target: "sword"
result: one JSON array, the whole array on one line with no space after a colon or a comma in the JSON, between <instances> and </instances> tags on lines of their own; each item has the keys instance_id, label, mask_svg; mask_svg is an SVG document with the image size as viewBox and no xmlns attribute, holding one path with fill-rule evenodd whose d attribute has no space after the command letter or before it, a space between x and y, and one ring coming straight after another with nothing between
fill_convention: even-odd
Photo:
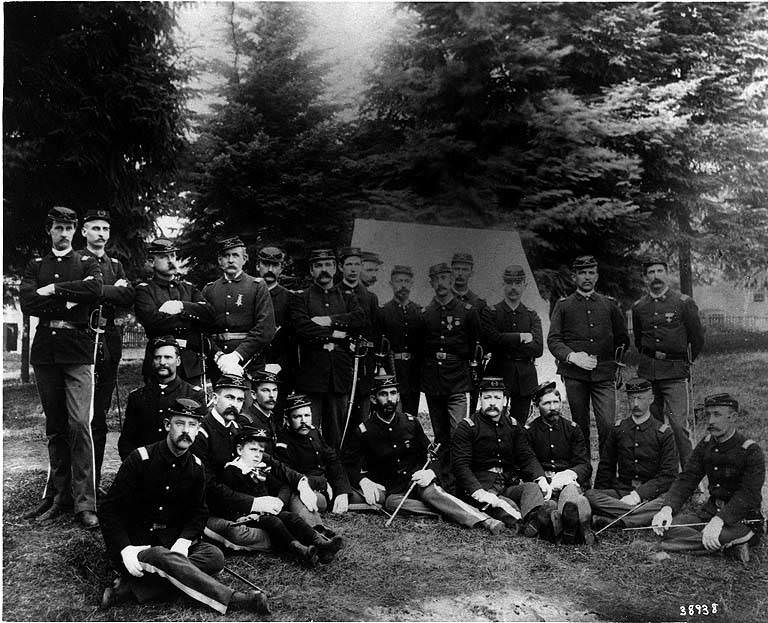
<instances>
[{"instance_id":1,"label":"sword","mask_svg":"<svg viewBox=\"0 0 768 623\"><path fill-rule=\"evenodd\" d=\"M691 344L687 343L687 355L689 366L688 392L687 409L686 417L691 423L691 427L692 443L695 445L698 441L695 409L693 408L694 402L694 381L693 370L694 366L692 354Z\"/></svg>"},{"instance_id":2,"label":"sword","mask_svg":"<svg viewBox=\"0 0 768 623\"><path fill-rule=\"evenodd\" d=\"M674 524L670 524L667 529L670 529L682 527L701 527L706 526L709 522L696 522L698 523ZM659 526L643 526L639 527L634 527L621 529L624 531L630 531L649 530L653 529ZM750 520L744 520L737 523L748 524L761 523L765 520L761 519L754 519Z\"/></svg>"},{"instance_id":3,"label":"sword","mask_svg":"<svg viewBox=\"0 0 768 623\"><path fill-rule=\"evenodd\" d=\"M652 500L647 500L632 508L628 511L599 530L595 532L595 537L601 533L617 523L617 522L631 514Z\"/></svg>"},{"instance_id":4,"label":"sword","mask_svg":"<svg viewBox=\"0 0 768 623\"><path fill-rule=\"evenodd\" d=\"M412 492L416 485L415 480L410 486L395 510L384 525L388 528ZM427 469L430 463L435 459L441 444L437 443L438 444L431 444L427 450L427 460L421 470Z\"/></svg>"},{"instance_id":5,"label":"sword","mask_svg":"<svg viewBox=\"0 0 768 623\"><path fill-rule=\"evenodd\" d=\"M614 418L618 417L620 407L619 392L623 384L623 376L626 365L623 361L626 346L622 345L615 350L614 360L616 364L616 368L614 374L614 389L615 411Z\"/></svg>"},{"instance_id":6,"label":"sword","mask_svg":"<svg viewBox=\"0 0 768 623\"><path fill-rule=\"evenodd\" d=\"M375 375L386 374L387 372L383 361L388 360L388 356L391 352L391 345L389 340L386 336L382 336L380 343L380 352L375 353L375 356L378 362L377 368L375 372ZM393 375L395 372L393 366Z\"/></svg>"},{"instance_id":7,"label":"sword","mask_svg":"<svg viewBox=\"0 0 768 623\"><path fill-rule=\"evenodd\" d=\"M206 404L208 404L208 394L207 381L206 366L205 343L205 336L201 331L200 335L201 345L202 369L202 381L204 397Z\"/></svg>"},{"instance_id":8,"label":"sword","mask_svg":"<svg viewBox=\"0 0 768 623\"><path fill-rule=\"evenodd\" d=\"M339 447L339 451L343 447L352 413L357 385L360 360L366 355L368 348L373 345L361 337L357 341L353 340L350 345L353 346L353 377L345 423L342 436Z\"/></svg>"},{"instance_id":9,"label":"sword","mask_svg":"<svg viewBox=\"0 0 768 623\"><path fill-rule=\"evenodd\" d=\"M265 591L257 585L241 575L229 568L224 565L223 570L252 588L266 595Z\"/></svg>"}]
</instances>

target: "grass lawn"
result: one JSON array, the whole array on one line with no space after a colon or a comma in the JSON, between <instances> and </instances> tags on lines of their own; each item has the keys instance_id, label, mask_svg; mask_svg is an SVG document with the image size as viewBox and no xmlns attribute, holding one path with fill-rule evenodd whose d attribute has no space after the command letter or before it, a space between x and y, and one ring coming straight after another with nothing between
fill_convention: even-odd
<instances>
[{"instance_id":1,"label":"grass lawn","mask_svg":"<svg viewBox=\"0 0 768 623\"><path fill-rule=\"evenodd\" d=\"M496 537L431 519L398 518L390 528L383 527L385 518L372 513L328 517L328 524L345 536L348 545L333 564L311 571L272 556L230 556L227 565L268 590L274 614L269 620L364 620L659 621L768 621L768 571L764 563L768 550L765 542L752 551L752 560L746 566L727 556L698 557L677 555L663 562L649 563L643 546L654 538L633 533L608 533L596 550L560 546L503 535ZM113 576L104 558L101 534L79 531L68 518L41 529L18 516L37 501L44 482L46 460L43 421L34 387L11 382L4 385L3 620L252 620L252 615L218 615L182 597L173 602L144 606L130 605L103 612L95 609L103 589ZM768 449L768 426L761 414L768 401L768 352L743 352L707 355L695 366L697 400L710 393L730 390L743 404L742 430ZM137 366L121 367L122 398L140 382ZM716 615L682 615L680 607L717 604ZM117 465L113 449L104 480L111 480ZM224 574L222 580L236 589L243 588L237 580ZM118 429L115 412L110 419L110 430Z\"/></svg>"}]
</instances>

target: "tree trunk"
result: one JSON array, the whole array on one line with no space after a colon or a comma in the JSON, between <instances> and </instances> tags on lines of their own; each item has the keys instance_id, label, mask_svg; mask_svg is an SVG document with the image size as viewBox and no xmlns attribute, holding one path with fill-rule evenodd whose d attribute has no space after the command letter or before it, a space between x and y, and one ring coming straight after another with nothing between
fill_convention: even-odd
<instances>
[{"instance_id":1,"label":"tree trunk","mask_svg":"<svg viewBox=\"0 0 768 623\"><path fill-rule=\"evenodd\" d=\"M30 319L29 315L25 314L23 316L21 342L21 357L20 378L22 383L30 383L30 378L29 364L30 362Z\"/></svg>"},{"instance_id":2,"label":"tree trunk","mask_svg":"<svg viewBox=\"0 0 768 623\"><path fill-rule=\"evenodd\" d=\"M679 274L680 274L680 292L689 296L693 296L692 268L691 255L691 240L692 230L690 224L690 213L688 208L682 208L677 211L677 219L680 235L678 246Z\"/></svg>"}]
</instances>

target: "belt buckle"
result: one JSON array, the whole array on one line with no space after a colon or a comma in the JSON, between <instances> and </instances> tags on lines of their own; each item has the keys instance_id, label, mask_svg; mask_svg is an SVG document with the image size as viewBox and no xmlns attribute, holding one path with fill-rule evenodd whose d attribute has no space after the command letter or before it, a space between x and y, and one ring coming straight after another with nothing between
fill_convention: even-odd
<instances>
[{"instance_id":1,"label":"belt buckle","mask_svg":"<svg viewBox=\"0 0 768 623\"><path fill-rule=\"evenodd\" d=\"M180 348L186 348L187 346L188 340L186 339L178 339L177 337L176 341Z\"/></svg>"},{"instance_id":2,"label":"belt buckle","mask_svg":"<svg viewBox=\"0 0 768 623\"><path fill-rule=\"evenodd\" d=\"M436 359L441 360L445 360L447 357L447 353L443 352L437 352L436 355Z\"/></svg>"},{"instance_id":3,"label":"belt buckle","mask_svg":"<svg viewBox=\"0 0 768 623\"><path fill-rule=\"evenodd\" d=\"M332 352L335 348L335 344L331 343L326 343L321 347L325 350L329 352Z\"/></svg>"},{"instance_id":4,"label":"belt buckle","mask_svg":"<svg viewBox=\"0 0 768 623\"><path fill-rule=\"evenodd\" d=\"M659 360L663 360L667 358L667 357L666 353L657 350L654 354L655 358Z\"/></svg>"}]
</instances>

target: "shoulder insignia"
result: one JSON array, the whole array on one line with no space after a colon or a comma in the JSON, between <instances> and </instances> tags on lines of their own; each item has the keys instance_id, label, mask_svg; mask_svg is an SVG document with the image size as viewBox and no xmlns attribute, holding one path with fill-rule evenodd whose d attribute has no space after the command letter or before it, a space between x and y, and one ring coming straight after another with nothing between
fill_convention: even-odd
<instances>
[{"instance_id":1,"label":"shoulder insignia","mask_svg":"<svg viewBox=\"0 0 768 623\"><path fill-rule=\"evenodd\" d=\"M509 417L509 421L513 424L511 425L517 426L518 424L517 420L514 417L510 416Z\"/></svg>"},{"instance_id":2,"label":"shoulder insignia","mask_svg":"<svg viewBox=\"0 0 768 623\"><path fill-rule=\"evenodd\" d=\"M472 304L468 303L466 303L464 307L465 307L466 310L469 310L473 308Z\"/></svg>"},{"instance_id":3,"label":"shoulder insignia","mask_svg":"<svg viewBox=\"0 0 768 623\"><path fill-rule=\"evenodd\" d=\"M706 442L710 442L711 440L711 434L707 434L702 441Z\"/></svg>"},{"instance_id":4,"label":"shoulder insignia","mask_svg":"<svg viewBox=\"0 0 768 623\"><path fill-rule=\"evenodd\" d=\"M570 420L570 423L571 427L576 428L578 425L572 420Z\"/></svg>"},{"instance_id":5,"label":"shoulder insignia","mask_svg":"<svg viewBox=\"0 0 768 623\"><path fill-rule=\"evenodd\" d=\"M616 298L610 295L604 294L600 295L603 296L605 299L616 302Z\"/></svg>"},{"instance_id":6,"label":"shoulder insignia","mask_svg":"<svg viewBox=\"0 0 768 623\"><path fill-rule=\"evenodd\" d=\"M259 283L264 282L263 278L259 277L253 277L253 281L256 283Z\"/></svg>"},{"instance_id":7,"label":"shoulder insignia","mask_svg":"<svg viewBox=\"0 0 768 623\"><path fill-rule=\"evenodd\" d=\"M360 423L358 427L361 433L365 433L367 430L367 429L364 423Z\"/></svg>"},{"instance_id":8,"label":"shoulder insignia","mask_svg":"<svg viewBox=\"0 0 768 623\"><path fill-rule=\"evenodd\" d=\"M201 427L199 430L199 434L206 438L210 438L209 437L208 431L204 428Z\"/></svg>"},{"instance_id":9,"label":"shoulder insignia","mask_svg":"<svg viewBox=\"0 0 768 623\"><path fill-rule=\"evenodd\" d=\"M747 449L753 445L757 444L756 443L753 439L748 439L742 444L742 448L746 450Z\"/></svg>"},{"instance_id":10,"label":"shoulder insignia","mask_svg":"<svg viewBox=\"0 0 768 623\"><path fill-rule=\"evenodd\" d=\"M202 387L198 385L194 386L191 388L195 391L198 392L202 391Z\"/></svg>"},{"instance_id":11,"label":"shoulder insignia","mask_svg":"<svg viewBox=\"0 0 768 623\"><path fill-rule=\"evenodd\" d=\"M474 421L468 416L462 419L471 427L474 427L475 425Z\"/></svg>"},{"instance_id":12,"label":"shoulder insignia","mask_svg":"<svg viewBox=\"0 0 768 623\"><path fill-rule=\"evenodd\" d=\"M527 430L530 430L530 424L526 424L525 426L524 424L524 428Z\"/></svg>"},{"instance_id":13,"label":"shoulder insignia","mask_svg":"<svg viewBox=\"0 0 768 623\"><path fill-rule=\"evenodd\" d=\"M146 286L148 286L148 283L144 282L141 282L137 284L137 287Z\"/></svg>"},{"instance_id":14,"label":"shoulder insignia","mask_svg":"<svg viewBox=\"0 0 768 623\"><path fill-rule=\"evenodd\" d=\"M287 444L283 442L276 442L275 445L276 447L283 448L287 449Z\"/></svg>"},{"instance_id":15,"label":"shoulder insignia","mask_svg":"<svg viewBox=\"0 0 768 623\"><path fill-rule=\"evenodd\" d=\"M204 288L212 287L216 282L214 281L212 281L205 284Z\"/></svg>"},{"instance_id":16,"label":"shoulder insignia","mask_svg":"<svg viewBox=\"0 0 768 623\"><path fill-rule=\"evenodd\" d=\"M118 264L119 262L120 261L115 258L110 258L110 261L113 263Z\"/></svg>"},{"instance_id":17,"label":"shoulder insignia","mask_svg":"<svg viewBox=\"0 0 768 623\"><path fill-rule=\"evenodd\" d=\"M691 297L685 294L681 294L680 296L680 300L683 301L687 301L691 299Z\"/></svg>"},{"instance_id":18,"label":"shoulder insignia","mask_svg":"<svg viewBox=\"0 0 768 623\"><path fill-rule=\"evenodd\" d=\"M193 454L192 455L195 462L198 466L202 466L202 463L200 459L197 455Z\"/></svg>"},{"instance_id":19,"label":"shoulder insignia","mask_svg":"<svg viewBox=\"0 0 768 623\"><path fill-rule=\"evenodd\" d=\"M658 431L663 433L670 429L669 425L667 423L663 423L658 429Z\"/></svg>"},{"instance_id":20,"label":"shoulder insignia","mask_svg":"<svg viewBox=\"0 0 768 623\"><path fill-rule=\"evenodd\" d=\"M137 450L142 460L145 461L149 459L147 448L142 446L142 447L137 448Z\"/></svg>"},{"instance_id":21,"label":"shoulder insignia","mask_svg":"<svg viewBox=\"0 0 768 623\"><path fill-rule=\"evenodd\" d=\"M632 307L635 307L639 305L642 301L644 297L641 297L641 298L637 300L632 303Z\"/></svg>"},{"instance_id":22,"label":"shoulder insignia","mask_svg":"<svg viewBox=\"0 0 768 623\"><path fill-rule=\"evenodd\" d=\"M81 257L81 261L87 261L92 258L91 257L86 255L82 255Z\"/></svg>"},{"instance_id":23,"label":"shoulder insignia","mask_svg":"<svg viewBox=\"0 0 768 623\"><path fill-rule=\"evenodd\" d=\"M617 428L621 426L621 425L624 420L619 420L621 421L615 422L614 426Z\"/></svg>"},{"instance_id":24,"label":"shoulder insignia","mask_svg":"<svg viewBox=\"0 0 768 623\"><path fill-rule=\"evenodd\" d=\"M567 296L563 296L559 298L558 301L566 301L568 297Z\"/></svg>"},{"instance_id":25,"label":"shoulder insignia","mask_svg":"<svg viewBox=\"0 0 768 623\"><path fill-rule=\"evenodd\" d=\"M406 416L409 421L415 421L415 417L411 414L405 413Z\"/></svg>"},{"instance_id":26,"label":"shoulder insignia","mask_svg":"<svg viewBox=\"0 0 768 623\"><path fill-rule=\"evenodd\" d=\"M35 258L34 261L37 262L42 262L42 258Z\"/></svg>"}]
</instances>

